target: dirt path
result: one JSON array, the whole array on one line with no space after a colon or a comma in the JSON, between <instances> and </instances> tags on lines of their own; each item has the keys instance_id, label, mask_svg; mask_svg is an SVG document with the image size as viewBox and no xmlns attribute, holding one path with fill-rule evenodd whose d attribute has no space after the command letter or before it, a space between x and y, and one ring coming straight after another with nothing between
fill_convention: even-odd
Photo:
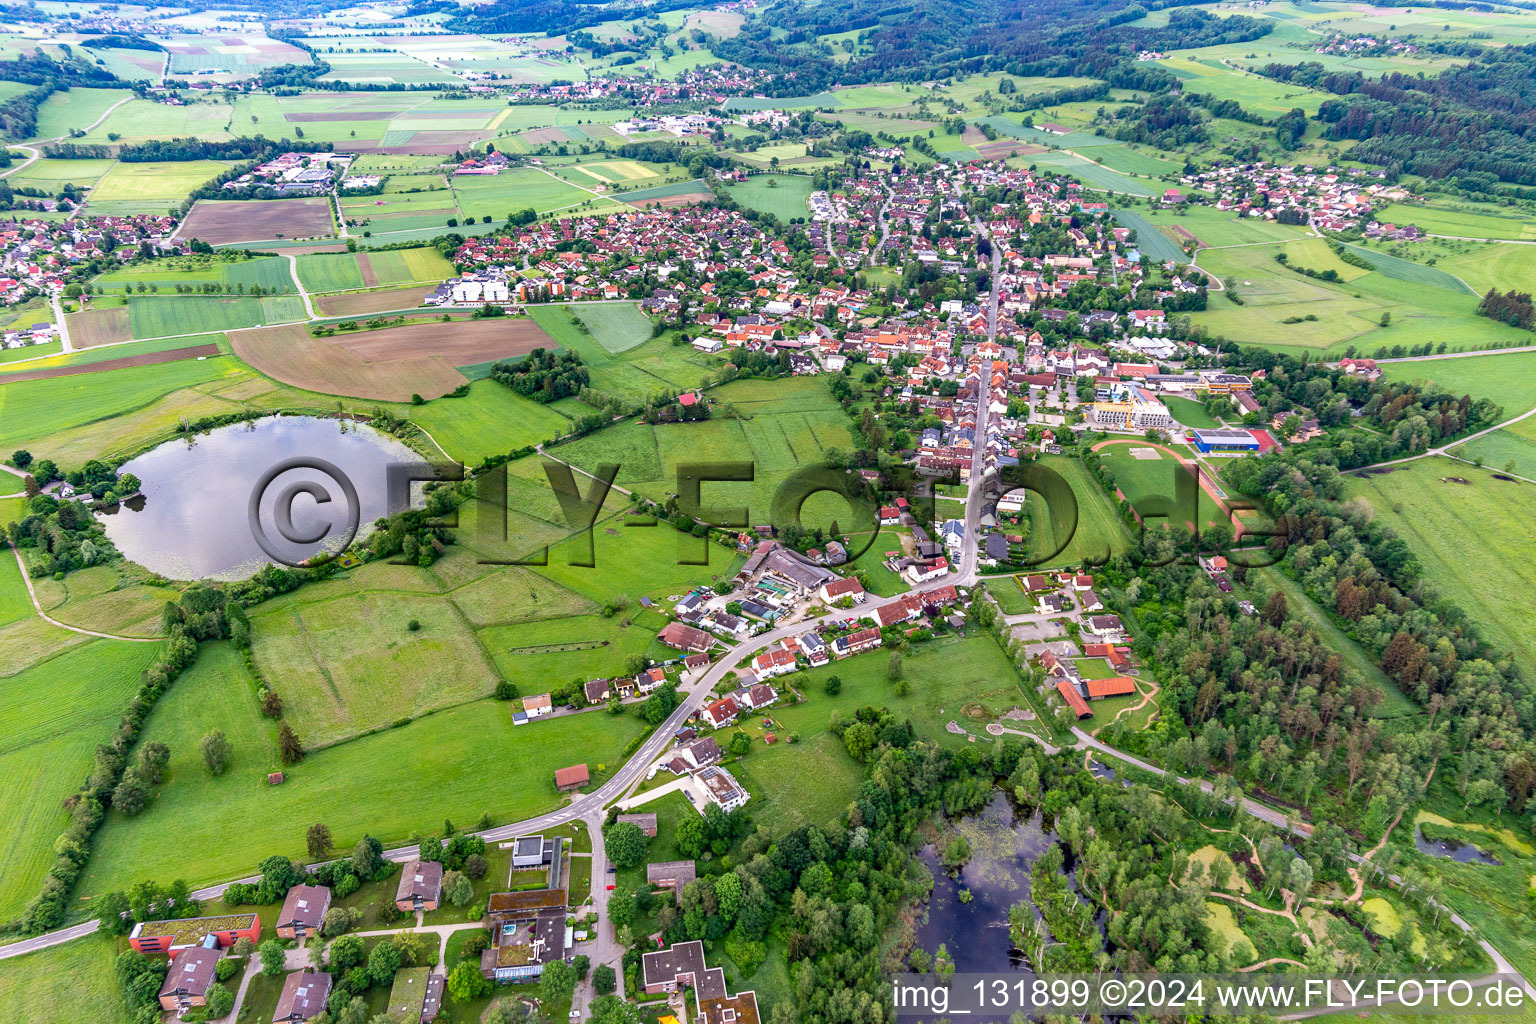
<instances>
[{"instance_id":1,"label":"dirt path","mask_svg":"<svg viewBox=\"0 0 1536 1024\"><path fill-rule=\"evenodd\" d=\"M163 641L163 637L150 637L128 636L95 631L61 622L51 617L43 611L36 596L32 581L18 549L12 544L12 550L37 615L50 624L66 630L94 637L124 641L157 643Z\"/></svg>"}]
</instances>

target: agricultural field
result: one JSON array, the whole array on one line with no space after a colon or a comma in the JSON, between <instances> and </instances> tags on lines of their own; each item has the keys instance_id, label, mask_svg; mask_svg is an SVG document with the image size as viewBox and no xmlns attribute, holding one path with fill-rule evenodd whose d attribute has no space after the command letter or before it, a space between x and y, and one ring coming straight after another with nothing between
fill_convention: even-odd
<instances>
[{"instance_id":1,"label":"agricultural field","mask_svg":"<svg viewBox=\"0 0 1536 1024\"><path fill-rule=\"evenodd\" d=\"M708 508L746 510L749 523L768 522L778 488L797 469L824 465L827 449L849 450L853 444L848 418L821 382L810 377L792 380L735 382L712 391L716 414L708 421L653 425L630 421L559 447L557 455L589 470L601 463L617 462L620 466L617 482L659 502L677 490L677 467L683 463L752 462L756 480L707 484L702 500ZM838 522L871 522L870 510L850 509L840 501Z\"/></svg>"},{"instance_id":2,"label":"agricultural field","mask_svg":"<svg viewBox=\"0 0 1536 1024\"><path fill-rule=\"evenodd\" d=\"M455 275L452 266L435 248L422 248L369 253L317 253L296 257L300 281L310 292L334 292L378 288L391 288L420 283L436 283Z\"/></svg>"},{"instance_id":3,"label":"agricultural field","mask_svg":"<svg viewBox=\"0 0 1536 1024\"><path fill-rule=\"evenodd\" d=\"M162 214L169 207L177 207L194 191L226 171L232 164L225 162L203 160L173 163L115 163L100 180L90 194L88 211L97 215L124 216L138 214Z\"/></svg>"},{"instance_id":4,"label":"agricultural field","mask_svg":"<svg viewBox=\"0 0 1536 1024\"><path fill-rule=\"evenodd\" d=\"M120 101L132 101L134 93L126 89L94 89L76 88L51 94L39 107L35 139L46 140L68 135L71 131L84 130Z\"/></svg>"},{"instance_id":5,"label":"agricultural field","mask_svg":"<svg viewBox=\"0 0 1536 1024\"><path fill-rule=\"evenodd\" d=\"M172 744L172 763L148 810L133 818L110 814L79 892L86 895L120 887L144 877L185 877L195 885L249 874L263 857L276 853L304 858L304 823L322 806L338 848L348 848L367 832L397 844L414 832L440 828L444 817L471 823L486 813L495 821L519 820L555 807L565 798L554 791L554 770L584 760L597 781L617 768L627 745L645 729L638 715L572 714L514 730L508 703L488 699L445 710L401 726L309 754L301 764L289 766L282 786L268 786L265 774L278 766L276 747L266 736L254 694L234 707L213 698L218 688L250 691L233 666L178 683L177 693L152 715L144 737ZM212 728L224 729L234 747L234 768L220 778L209 777L189 736L201 736ZM242 845L219 842L231 821L291 822L292 829L256 829ZM174 847L164 843L165 830L173 823L180 839ZM203 851L193 863L182 854L188 847Z\"/></svg>"},{"instance_id":6,"label":"agricultural field","mask_svg":"<svg viewBox=\"0 0 1536 1024\"><path fill-rule=\"evenodd\" d=\"M531 307L530 316L556 345L579 353L589 371L592 388L600 393L639 403L663 389L681 391L698 386L701 380L718 372L724 361L720 357L703 354L684 344L675 344L665 335L619 353L611 353L598 342L590 329L583 331L574 305L539 304Z\"/></svg>"},{"instance_id":7,"label":"agricultural field","mask_svg":"<svg viewBox=\"0 0 1536 1024\"><path fill-rule=\"evenodd\" d=\"M808 215L807 200L813 190L813 184L809 177L798 175L753 175L747 181L729 186L729 194L744 206L775 216L786 223L795 218L805 219Z\"/></svg>"},{"instance_id":8,"label":"agricultural field","mask_svg":"<svg viewBox=\"0 0 1536 1024\"><path fill-rule=\"evenodd\" d=\"M457 367L471 367L498 359L511 359L548 344L548 338L530 318L510 318L411 323L407 325L345 332L317 338L302 324L234 332L230 339L234 353L264 374L294 387L324 393L397 402L411 402L413 394L432 399L453 391L468 379Z\"/></svg>"},{"instance_id":9,"label":"agricultural field","mask_svg":"<svg viewBox=\"0 0 1536 1024\"><path fill-rule=\"evenodd\" d=\"M1519 663L1529 663L1536 654L1536 632L1520 596L1531 592L1536 576L1528 553L1532 539L1530 525L1536 512L1536 485L1497 478L1497 471L1443 458L1428 458L1369 474L1355 474L1345 478L1346 496L1363 498L1371 505L1377 518L1404 539L1425 568L1425 578L1439 592L1465 610L1495 648L1512 651ZM1468 550L1479 551L1479 558L1466 558Z\"/></svg>"},{"instance_id":10,"label":"agricultural field","mask_svg":"<svg viewBox=\"0 0 1536 1024\"><path fill-rule=\"evenodd\" d=\"M39 646L30 651L35 663L5 677L0 691L6 725L0 732L0 791L6 811L0 814L0 833L10 854L0 868L0 917L13 918L36 893L54 859L53 840L70 822L61 804L91 770L96 746L111 739L124 706L139 686L139 674L154 658L160 645L100 640L60 650L54 644L73 644L76 635L48 626L37 627ZM1 615L7 628L32 616L31 606L18 607L17 597L26 598L15 562L8 554L0 573ZM8 629L0 630L0 637L22 640Z\"/></svg>"},{"instance_id":11,"label":"agricultural field","mask_svg":"<svg viewBox=\"0 0 1536 1024\"><path fill-rule=\"evenodd\" d=\"M491 380L477 380L471 384L469 394L461 398L445 397L412 409L410 418L424 429L454 458L474 467L492 455L502 454L561 435L571 427L571 420L548 405L543 405Z\"/></svg>"},{"instance_id":12,"label":"agricultural field","mask_svg":"<svg viewBox=\"0 0 1536 1024\"><path fill-rule=\"evenodd\" d=\"M132 412L180 389L211 382L241 371L227 356L204 360L118 369L100 373L0 384L0 446L12 447L26 442L35 453L54 452L61 432ZM95 451L76 457L76 462L102 453Z\"/></svg>"},{"instance_id":13,"label":"agricultural field","mask_svg":"<svg viewBox=\"0 0 1536 1024\"><path fill-rule=\"evenodd\" d=\"M330 237L333 229L332 208L329 200L320 198L273 200L199 200L183 223L179 236L199 239L214 245L293 238Z\"/></svg>"},{"instance_id":14,"label":"agricultural field","mask_svg":"<svg viewBox=\"0 0 1536 1024\"><path fill-rule=\"evenodd\" d=\"M194 291L211 285L231 294L259 287L267 292L293 292L295 288L287 260L280 257L247 259L233 256L208 256L190 255L169 258L112 271L101 275L92 282L94 289L108 294L138 290L138 285L145 285L158 293L162 290L168 293L178 291L178 286Z\"/></svg>"},{"instance_id":15,"label":"agricultural field","mask_svg":"<svg viewBox=\"0 0 1536 1024\"><path fill-rule=\"evenodd\" d=\"M130 332L135 339L161 338L215 331L227 331L307 320L302 300L296 295L253 297L136 295L128 300Z\"/></svg>"}]
</instances>

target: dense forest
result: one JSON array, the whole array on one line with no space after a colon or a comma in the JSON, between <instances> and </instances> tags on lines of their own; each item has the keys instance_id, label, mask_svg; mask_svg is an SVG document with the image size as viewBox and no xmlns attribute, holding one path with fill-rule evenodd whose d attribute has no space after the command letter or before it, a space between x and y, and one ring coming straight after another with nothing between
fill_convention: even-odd
<instances>
[{"instance_id":1,"label":"dense forest","mask_svg":"<svg viewBox=\"0 0 1536 1024\"><path fill-rule=\"evenodd\" d=\"M766 87L770 94L814 93L836 82L921 81L962 73L1002 70L1021 76L1077 75L1108 78L1114 68L1158 79L1160 89L1170 88L1175 79L1163 69L1139 69L1125 64L1139 49L1189 47L1249 41L1269 33L1272 22L1238 15L1220 19L1197 9L1174 11L1166 28L1135 28L1125 24L1156 8L1184 6L1176 3L1127 4L1122 0L1070 0L1045 6L1027 6L993 0L860 0L838 5L810 4L794 1L774 6L759 22L749 22L741 34L712 46L722 58L783 75ZM872 52L839 66L816 36L860 29L867 30Z\"/></svg>"},{"instance_id":2,"label":"dense forest","mask_svg":"<svg viewBox=\"0 0 1536 1024\"><path fill-rule=\"evenodd\" d=\"M1462 187L1479 188L1497 180L1524 185L1536 185L1536 44L1484 49L1472 61L1430 78L1393 72L1373 79L1356 72L1328 71L1318 62L1267 65L1262 73L1277 80L1323 90L1341 98L1322 103L1316 119L1325 123L1324 138L1359 141L1350 151L1352 158L1433 179L1464 179Z\"/></svg>"}]
</instances>

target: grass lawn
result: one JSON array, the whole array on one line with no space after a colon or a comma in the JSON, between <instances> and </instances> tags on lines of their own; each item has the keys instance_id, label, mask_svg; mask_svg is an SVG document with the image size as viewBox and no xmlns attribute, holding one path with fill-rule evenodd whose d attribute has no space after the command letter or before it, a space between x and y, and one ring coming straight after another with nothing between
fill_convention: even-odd
<instances>
[{"instance_id":1,"label":"grass lawn","mask_svg":"<svg viewBox=\"0 0 1536 1024\"><path fill-rule=\"evenodd\" d=\"M100 1022L115 1022L128 1020L128 1012L115 977L113 966L117 953L115 941L103 936L90 936L24 956L0 961L0 1002L12 1008L7 1014L9 1020L21 1024L52 1024L64 1020L88 1020ZM266 1017L255 1020L271 1020L271 1012Z\"/></svg>"},{"instance_id":2,"label":"grass lawn","mask_svg":"<svg viewBox=\"0 0 1536 1024\"><path fill-rule=\"evenodd\" d=\"M1187 427L1206 429L1213 429L1220 425L1209 413L1203 405L1190 399L1175 397L1165 397L1163 401L1176 421Z\"/></svg>"},{"instance_id":3,"label":"grass lawn","mask_svg":"<svg viewBox=\"0 0 1536 1024\"><path fill-rule=\"evenodd\" d=\"M565 799L554 790L553 771L574 763L587 762L596 785L621 764L625 747L646 728L636 715L576 714L513 729L508 703L488 699L441 712L400 728L360 738L307 756L301 764L289 766L284 784L269 787L265 777L276 758L253 694L225 705L214 699L217 688L249 690L230 665L179 681L176 690L188 692L182 709L156 708L145 736L172 744L172 765L149 810L132 819L113 813L96 842L96 852L81 888L82 896L122 886L143 877L185 877L196 885L250 873L263 857L275 853L304 858L304 832L311 820L323 820L331 827L338 849L347 849L368 832L390 844L405 841L413 831L438 830L444 818L468 824L488 813L495 822L518 820L552 809ZM234 768L215 779L202 768L193 738L215 727L225 730L234 745ZM217 842L233 821L274 823L249 833L240 845ZM164 843L165 829L176 829L178 843Z\"/></svg>"},{"instance_id":4,"label":"grass lawn","mask_svg":"<svg viewBox=\"0 0 1536 1024\"><path fill-rule=\"evenodd\" d=\"M1040 464L1062 475L1069 485L1077 503L1077 520L1065 546L1055 556L1039 562L1042 568L1104 561L1111 555L1130 550L1131 535L1121 518L1118 510L1079 459L1062 456L1046 456L1040 460ZM1032 557L1042 558L1060 543L1060 533L1070 526L1064 509L1058 512L1052 508L1050 517L1037 514L1031 520ZM1047 528L1055 532L1047 536Z\"/></svg>"},{"instance_id":5,"label":"grass lawn","mask_svg":"<svg viewBox=\"0 0 1536 1024\"><path fill-rule=\"evenodd\" d=\"M1028 613L1034 610L1034 604L1019 585L1019 576L993 576L986 579L988 592L993 595L1004 614L1012 615Z\"/></svg>"},{"instance_id":6,"label":"grass lawn","mask_svg":"<svg viewBox=\"0 0 1536 1024\"><path fill-rule=\"evenodd\" d=\"M1532 521L1536 518L1536 485L1494 480L1492 471L1441 457L1415 461L1381 475L1344 477L1346 497L1361 497L1369 502L1378 518L1405 540L1424 566L1424 578L1444 596L1459 605L1483 630L1488 641L1496 648L1513 652L1517 663L1531 664L1536 657L1536 625L1526 611L1524 596L1536 585L1536 566L1529 557ZM1457 477L1469 483L1450 482ZM1469 550L1479 554L1468 559Z\"/></svg>"},{"instance_id":7,"label":"grass lawn","mask_svg":"<svg viewBox=\"0 0 1536 1024\"><path fill-rule=\"evenodd\" d=\"M1496 355L1476 355L1444 359L1418 360L1383 364L1383 373L1389 380L1434 382L1458 395L1469 394L1476 398L1487 397L1499 403L1507 419L1536 407L1536 351Z\"/></svg>"},{"instance_id":8,"label":"grass lawn","mask_svg":"<svg viewBox=\"0 0 1536 1024\"><path fill-rule=\"evenodd\" d=\"M463 397L441 397L411 410L410 418L428 432L454 458L470 466L478 465L490 456L506 453L559 436L570 429L571 421L548 405L538 403L495 381L484 379L471 383L469 394Z\"/></svg>"},{"instance_id":9,"label":"grass lawn","mask_svg":"<svg viewBox=\"0 0 1536 1024\"><path fill-rule=\"evenodd\" d=\"M730 769L755 797L749 807L755 821L768 827L773 834L782 835L808 823L825 827L838 819L854 795L863 775L862 766L849 756L841 741L827 731L824 724L812 735L802 732L800 743L786 743L783 732L777 733L779 741L770 748L758 737L749 756L730 765ZM782 719L791 730L799 709L790 709ZM781 720L780 714L773 715L776 722Z\"/></svg>"},{"instance_id":10,"label":"grass lawn","mask_svg":"<svg viewBox=\"0 0 1536 1024\"><path fill-rule=\"evenodd\" d=\"M164 603L179 596L173 588L148 585L141 582L138 572L124 561L108 565L98 565L70 573L62 581L49 577L33 581L38 602L51 617L69 625L75 625L103 632L135 636L157 636L163 633L160 621Z\"/></svg>"},{"instance_id":11,"label":"grass lawn","mask_svg":"<svg viewBox=\"0 0 1536 1024\"><path fill-rule=\"evenodd\" d=\"M140 673L153 659L161 645L99 640L62 650L33 647L27 655L40 660L16 674L0 677L0 722L0 780L0 841L10 853L0 865L0 919L13 919L36 893L54 859L53 841L70 822L61 805L91 770L97 745L110 741L123 708L137 689ZM6 644L73 640L66 632L48 626L41 636L10 630L0 634ZM8 594L21 585L13 559L0 582ZM15 600L7 599L5 608L13 615Z\"/></svg>"},{"instance_id":12,"label":"grass lawn","mask_svg":"<svg viewBox=\"0 0 1536 1024\"><path fill-rule=\"evenodd\" d=\"M801 175L767 174L750 176L747 181L728 187L729 194L744 206L773 215L786 222L794 218L804 218L808 216L807 200L814 188L811 178Z\"/></svg>"}]
</instances>

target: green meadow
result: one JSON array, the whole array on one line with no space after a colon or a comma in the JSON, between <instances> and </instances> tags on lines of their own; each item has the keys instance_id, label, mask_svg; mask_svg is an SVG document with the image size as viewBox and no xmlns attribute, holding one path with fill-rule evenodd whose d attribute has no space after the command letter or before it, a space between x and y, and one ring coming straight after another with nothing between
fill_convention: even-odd
<instances>
[{"instance_id":1,"label":"green meadow","mask_svg":"<svg viewBox=\"0 0 1536 1024\"><path fill-rule=\"evenodd\" d=\"M267 773L280 767L271 724L261 717L252 684L239 657L211 644L155 710L146 727L145 740L165 740L173 749L170 766L148 809L132 819L113 812L96 841L96 851L80 889L82 896L124 886L142 878L184 878L198 885L250 873L263 857L276 853L304 859L304 830L316 819L328 823L339 848L348 848L367 832L393 843L406 840L413 831L439 829L445 816L467 826L486 813L499 822L526 818L559 805L552 772L573 762L585 761L596 780L619 766L626 746L644 730L636 715L580 714L513 728L508 703L488 699L449 709L402 726L309 754L302 763L286 767L283 785L268 785ZM231 769L217 778L206 773L195 741L213 728L224 730L234 749ZM280 823L248 832L241 843L224 842L232 821ZM175 845L164 842L167 828L179 836Z\"/></svg>"},{"instance_id":2,"label":"green meadow","mask_svg":"<svg viewBox=\"0 0 1536 1024\"><path fill-rule=\"evenodd\" d=\"M795 218L806 218L808 214L807 199L813 190L812 180L807 176L791 174L752 175L746 181L729 186L728 192L736 201L749 208L774 215L786 223Z\"/></svg>"},{"instance_id":3,"label":"green meadow","mask_svg":"<svg viewBox=\"0 0 1536 1024\"><path fill-rule=\"evenodd\" d=\"M1469 394L1475 398L1489 398L1500 404L1506 418L1521 414L1536 406L1536 351L1503 354L1471 355L1434 359L1415 359L1381 364L1382 373L1391 380L1432 382L1458 395Z\"/></svg>"},{"instance_id":4,"label":"green meadow","mask_svg":"<svg viewBox=\"0 0 1536 1024\"><path fill-rule=\"evenodd\" d=\"M1495 648L1512 652L1518 663L1531 664L1536 655L1536 628L1526 610L1523 597L1536 585L1536 568L1528 556L1532 541L1531 523L1536 520L1536 484L1496 480L1493 470L1443 458L1425 458L1372 475L1352 475L1345 478L1346 496L1368 501L1378 521L1389 526L1406 541L1423 566L1427 584L1465 610Z\"/></svg>"},{"instance_id":5,"label":"green meadow","mask_svg":"<svg viewBox=\"0 0 1536 1024\"><path fill-rule=\"evenodd\" d=\"M502 454L564 434L571 428L571 420L551 406L538 403L497 382L487 379L471 382L469 394L463 397L443 397L411 409L410 418L428 432L454 458L470 466L478 465L490 456Z\"/></svg>"}]
</instances>

